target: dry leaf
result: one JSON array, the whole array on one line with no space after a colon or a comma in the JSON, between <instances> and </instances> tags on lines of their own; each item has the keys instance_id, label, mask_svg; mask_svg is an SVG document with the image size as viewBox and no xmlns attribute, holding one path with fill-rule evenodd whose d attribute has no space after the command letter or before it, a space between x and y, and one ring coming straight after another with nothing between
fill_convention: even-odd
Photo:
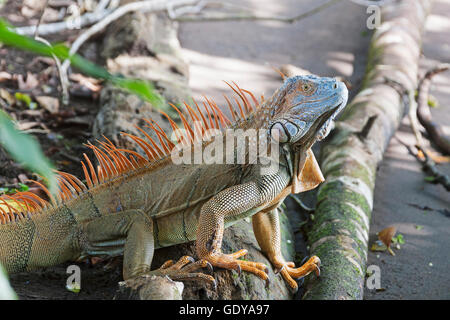
<instances>
[{"instance_id":1,"label":"dry leaf","mask_svg":"<svg viewBox=\"0 0 450 320\"><path fill-rule=\"evenodd\" d=\"M396 232L397 228L395 226L391 226L381 230L378 234L378 238L386 245L387 249L391 254L391 255L395 255L395 254L390 247L392 239Z\"/></svg>"},{"instance_id":2,"label":"dry leaf","mask_svg":"<svg viewBox=\"0 0 450 320\"><path fill-rule=\"evenodd\" d=\"M15 100L14 96L7 91L6 89L0 88L0 98L4 99L4 100L10 105L14 104Z\"/></svg>"},{"instance_id":3,"label":"dry leaf","mask_svg":"<svg viewBox=\"0 0 450 320\"><path fill-rule=\"evenodd\" d=\"M40 126L40 123L38 122L19 122L17 125L18 129L24 131L24 130L28 130L37 126Z\"/></svg>"},{"instance_id":4,"label":"dry leaf","mask_svg":"<svg viewBox=\"0 0 450 320\"><path fill-rule=\"evenodd\" d=\"M374 252L377 251L385 251L387 250L387 246L380 240L378 240L374 242L371 247L370 250Z\"/></svg>"},{"instance_id":5,"label":"dry leaf","mask_svg":"<svg viewBox=\"0 0 450 320\"><path fill-rule=\"evenodd\" d=\"M76 82L94 92L99 92L102 87L100 84L101 80L89 77L87 77L83 75L78 73L74 73L69 76L69 79Z\"/></svg>"},{"instance_id":6,"label":"dry leaf","mask_svg":"<svg viewBox=\"0 0 450 320\"><path fill-rule=\"evenodd\" d=\"M27 76L25 81L22 76L21 73L18 77L18 86L20 90L29 90L33 89L39 85L39 82L35 76L29 72L27 72Z\"/></svg>"},{"instance_id":7,"label":"dry leaf","mask_svg":"<svg viewBox=\"0 0 450 320\"><path fill-rule=\"evenodd\" d=\"M5 81L10 80L12 79L12 75L7 72L3 71L0 71L0 82L4 82Z\"/></svg>"},{"instance_id":8,"label":"dry leaf","mask_svg":"<svg viewBox=\"0 0 450 320\"><path fill-rule=\"evenodd\" d=\"M37 99L36 100L39 104L39 105L52 114L57 114L59 111L59 100L56 98L49 96L39 96L35 98Z\"/></svg>"}]
</instances>

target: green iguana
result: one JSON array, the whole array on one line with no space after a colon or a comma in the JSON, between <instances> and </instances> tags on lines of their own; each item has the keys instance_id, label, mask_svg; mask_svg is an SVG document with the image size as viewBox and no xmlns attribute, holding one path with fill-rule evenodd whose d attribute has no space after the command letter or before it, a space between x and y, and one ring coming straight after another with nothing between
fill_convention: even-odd
<instances>
[{"instance_id":1,"label":"green iguana","mask_svg":"<svg viewBox=\"0 0 450 320\"><path fill-rule=\"evenodd\" d=\"M312 256L305 264L297 268L294 263L285 261L280 251L280 230L277 209L287 195L312 189L324 180L310 147L327 135L333 118L346 106L348 92L344 84L334 79L309 75L288 78L270 99L259 102L249 91L230 85L236 94L234 108L227 98L233 122L226 117L212 100L205 98L203 112L196 102L194 108L185 103L186 110L184 114L175 106L184 126L183 131L164 113L173 128L176 139L170 139L156 122L146 119L147 128L153 131L155 138L139 127L148 140L127 134L146 153L145 157L136 151L118 148L107 139L99 142L99 147L89 144L99 162L96 169L85 153L82 163L86 184L71 174L58 171L59 195L53 196L42 183L35 181L48 195L48 201L28 191L0 197L0 262L9 273L21 272L93 256L104 257L124 256L123 273L124 280L145 274L167 275L174 280L201 279L215 283L212 276L194 271L209 266L250 272L268 281L267 268L263 263L240 260L248 251L244 250L229 254L222 253L221 247L224 228L243 218L251 217L255 235L260 247L291 288L297 289L295 278L300 278L314 271L319 274L320 258ZM251 129L258 129L265 134L249 140L249 146L265 139L270 141L268 151L264 157L277 165L268 167L259 162L247 161L253 154L246 149L244 162L239 163L237 148L226 151L218 160L228 160L221 163L174 163L174 155L183 155L195 149L206 152L214 141L225 141L232 131L244 134ZM176 263L169 261L157 270L150 270L154 249L196 240L197 262L185 255ZM208 131L222 129L222 135L213 136ZM202 134L207 136L206 141L198 138Z\"/></svg>"}]
</instances>

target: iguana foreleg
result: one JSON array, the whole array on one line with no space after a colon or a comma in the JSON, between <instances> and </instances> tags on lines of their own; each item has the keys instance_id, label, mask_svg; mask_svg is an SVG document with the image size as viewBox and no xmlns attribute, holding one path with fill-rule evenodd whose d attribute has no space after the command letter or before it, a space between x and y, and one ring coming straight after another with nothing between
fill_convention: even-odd
<instances>
[{"instance_id":1,"label":"iguana foreleg","mask_svg":"<svg viewBox=\"0 0 450 320\"><path fill-rule=\"evenodd\" d=\"M241 250L231 254L224 254L221 250L224 228L224 224L226 220L237 220L239 216L257 207L262 205L262 198L259 187L256 183L252 182L231 187L222 191L205 203L202 208L198 225L196 243L196 250L199 258L207 260L214 266L229 269L233 269L240 273L241 270L253 273L264 280L268 280L267 270L267 266L262 263L240 260L237 259L246 254L247 250Z\"/></svg>"},{"instance_id":2,"label":"iguana foreleg","mask_svg":"<svg viewBox=\"0 0 450 320\"><path fill-rule=\"evenodd\" d=\"M272 208L258 213L252 216L252 221L254 233L260 247L269 259L273 265L281 274L291 288L296 291L298 287L297 282L292 278L300 278L305 276L314 271L319 275L320 259L316 256L311 257L305 264L298 268L295 268L294 262L286 262L281 252L281 235L277 208Z\"/></svg>"},{"instance_id":3,"label":"iguana foreleg","mask_svg":"<svg viewBox=\"0 0 450 320\"><path fill-rule=\"evenodd\" d=\"M154 244L153 221L141 210L127 210L121 212L110 214L93 220L85 225L85 230L87 237L86 251L92 255L107 254L112 255L119 254L122 249L124 258L123 267L123 276L124 280L139 276L146 274L155 275L167 275L173 280L202 280L215 283L214 277L200 273L194 273L195 270L209 266L207 261L203 260L195 262L193 258L186 256L182 257L179 261L174 264L171 260L166 262L158 269L150 271L150 268L155 248Z\"/></svg>"}]
</instances>

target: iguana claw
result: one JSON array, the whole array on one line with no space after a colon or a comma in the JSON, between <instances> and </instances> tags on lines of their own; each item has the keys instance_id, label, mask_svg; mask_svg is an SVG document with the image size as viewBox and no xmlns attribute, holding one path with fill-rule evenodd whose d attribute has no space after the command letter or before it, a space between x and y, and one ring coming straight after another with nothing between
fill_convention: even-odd
<instances>
[{"instance_id":1,"label":"iguana claw","mask_svg":"<svg viewBox=\"0 0 450 320\"><path fill-rule=\"evenodd\" d=\"M160 268L150 272L150 274L159 275L165 275L174 281L179 280L198 280L205 281L211 283L216 289L217 285L215 279L211 275L203 274L205 273L193 272L201 268L208 268L209 271L212 272L212 265L207 260L203 259L196 261L190 256L184 256L175 263L171 260L166 261Z\"/></svg>"},{"instance_id":2,"label":"iguana claw","mask_svg":"<svg viewBox=\"0 0 450 320\"><path fill-rule=\"evenodd\" d=\"M260 278L264 280L268 280L268 267L262 263L243 260L237 259L247 254L247 250L243 249L233 253L229 254L217 253L213 253L203 258L207 260L214 266L227 269L234 270L240 275L242 271L246 271L254 274Z\"/></svg>"},{"instance_id":3,"label":"iguana claw","mask_svg":"<svg viewBox=\"0 0 450 320\"><path fill-rule=\"evenodd\" d=\"M298 283L293 279L302 279L311 272L315 271L316 275L320 277L320 265L321 261L317 256L313 256L304 264L298 268L294 268L291 263L287 263L283 265L279 271L294 293L298 290Z\"/></svg>"}]
</instances>

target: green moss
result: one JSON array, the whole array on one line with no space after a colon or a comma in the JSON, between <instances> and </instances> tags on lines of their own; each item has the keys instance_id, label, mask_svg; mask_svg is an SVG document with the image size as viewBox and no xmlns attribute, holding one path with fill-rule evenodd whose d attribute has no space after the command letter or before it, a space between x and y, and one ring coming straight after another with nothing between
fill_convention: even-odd
<instances>
[{"instance_id":1,"label":"green moss","mask_svg":"<svg viewBox=\"0 0 450 320\"><path fill-rule=\"evenodd\" d=\"M346 157L345 164L341 163L336 163L335 165L328 167L324 170L324 174L328 177L333 176L337 177L345 175L346 176L350 176L361 180L371 188L375 187L374 186L372 180L374 182L373 173L368 170L366 166L362 165L353 159L354 158ZM344 157L345 155L339 156Z\"/></svg>"},{"instance_id":2,"label":"green moss","mask_svg":"<svg viewBox=\"0 0 450 320\"><path fill-rule=\"evenodd\" d=\"M360 222L363 227L365 227L358 212L347 204L345 203L351 203L357 207L361 208L366 215L368 219L370 219L371 211L369 204L364 196L349 189L345 184L338 180L335 180L325 184L319 191L317 199L317 207L315 212L316 218L315 224L320 224L324 221L336 219L345 219L345 217L350 217L355 220Z\"/></svg>"},{"instance_id":3,"label":"green moss","mask_svg":"<svg viewBox=\"0 0 450 320\"><path fill-rule=\"evenodd\" d=\"M294 237L291 225L287 216L283 210L278 210L279 216L281 235L281 250L283 257L289 261L291 261L295 255L295 248Z\"/></svg>"},{"instance_id":4,"label":"green moss","mask_svg":"<svg viewBox=\"0 0 450 320\"><path fill-rule=\"evenodd\" d=\"M358 260L362 259L366 255L367 246L362 242L354 239L358 239L356 229L353 223L348 220L341 220L337 221L331 221L326 223L320 227L315 228L308 233L308 241L310 245L323 238L329 236L336 236L337 241L339 241L339 236L346 236L354 240L355 240L351 245L354 250L359 254ZM349 234L345 233L348 232ZM343 243L340 244L344 245Z\"/></svg>"},{"instance_id":5,"label":"green moss","mask_svg":"<svg viewBox=\"0 0 450 320\"><path fill-rule=\"evenodd\" d=\"M305 299L337 299L341 298L354 299L362 299L362 279L360 270L343 255L336 255L335 252L343 248L335 241L327 241L317 247L314 253L319 256L322 262L321 267L321 274L320 279L308 278L306 282L320 281L320 285L313 286L304 296Z\"/></svg>"}]
</instances>

